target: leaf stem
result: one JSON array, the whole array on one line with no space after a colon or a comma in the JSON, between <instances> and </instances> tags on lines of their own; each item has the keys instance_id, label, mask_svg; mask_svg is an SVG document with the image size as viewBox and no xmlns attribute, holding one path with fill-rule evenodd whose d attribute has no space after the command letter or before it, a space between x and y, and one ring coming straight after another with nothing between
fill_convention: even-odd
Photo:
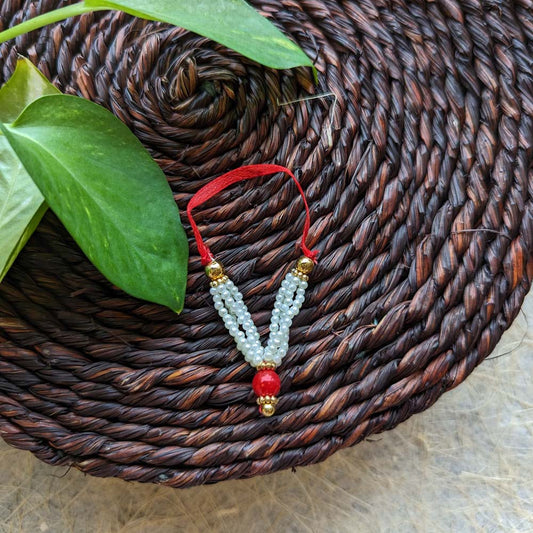
<instances>
[{"instance_id":1,"label":"leaf stem","mask_svg":"<svg viewBox=\"0 0 533 533\"><path fill-rule=\"evenodd\" d=\"M0 32L0 44L21 35L43 27L50 24L56 23L71 17L80 15L84 13L95 11L109 9L107 8L91 7L86 5L84 1L71 5L49 12L43 14Z\"/></svg>"}]
</instances>

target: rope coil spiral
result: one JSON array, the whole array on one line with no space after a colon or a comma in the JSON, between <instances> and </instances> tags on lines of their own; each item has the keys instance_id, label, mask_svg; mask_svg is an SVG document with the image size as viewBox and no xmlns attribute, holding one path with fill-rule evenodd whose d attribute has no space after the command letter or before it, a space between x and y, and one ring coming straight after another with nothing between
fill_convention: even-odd
<instances>
[{"instance_id":1,"label":"rope coil spiral","mask_svg":"<svg viewBox=\"0 0 533 533\"><path fill-rule=\"evenodd\" d=\"M190 196L215 176L242 165L268 163L290 167L304 188L312 215L311 234L320 256L306 300L291 329L290 348L279 371L283 388L275 417L259 418L250 384L253 371L241 358L210 303L197 251L193 246L185 310L178 317L162 307L132 299L108 283L90 264L52 214L48 214L0 287L0 434L6 442L54 465L72 465L88 474L182 487L246 477L317 462L431 406L443 393L460 384L491 351L516 316L533 277L533 1L437 0L432 2L392 0L255 0L251 3L294 40L315 60L320 82L315 88L310 70L275 71L256 64L219 45L181 29L135 19L120 13L87 14L0 45L0 82L12 75L18 53L29 57L61 91L88 98L110 109L133 130L165 171L183 214ZM261 335L267 330L277 289L298 252L293 243L304 219L296 188L281 176L227 190L201 210L202 235L216 247L239 287ZM69 2L4 0L0 7L1 29Z\"/></svg>"}]
</instances>

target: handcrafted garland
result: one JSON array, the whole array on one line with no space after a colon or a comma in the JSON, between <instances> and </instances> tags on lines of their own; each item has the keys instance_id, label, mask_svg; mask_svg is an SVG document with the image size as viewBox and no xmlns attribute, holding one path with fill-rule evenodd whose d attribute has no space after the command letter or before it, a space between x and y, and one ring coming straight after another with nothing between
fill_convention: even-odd
<instances>
[{"instance_id":1,"label":"handcrafted garland","mask_svg":"<svg viewBox=\"0 0 533 533\"><path fill-rule=\"evenodd\" d=\"M211 286L210 292L213 298L214 306L247 362L258 370L252 382L252 386L257 398L260 413L267 417L274 415L281 384L279 376L275 370L287 352L289 344L289 331L293 318L298 314L305 299L308 279L316 261L317 252L308 249L306 241L310 225L310 217L308 205L302 187L290 170L282 166L265 164L245 166L229 172L217 178L200 189L190 200L187 209L187 213L196 241L199 253ZM227 275L222 265L211 252L204 242L192 215L192 210L224 189L240 181L276 173L286 172L294 181L303 199L306 215L302 238L300 246L304 255L298 259L294 267L286 275L277 294L270 322L270 332L267 344L263 348L257 328L238 288Z\"/></svg>"}]
</instances>

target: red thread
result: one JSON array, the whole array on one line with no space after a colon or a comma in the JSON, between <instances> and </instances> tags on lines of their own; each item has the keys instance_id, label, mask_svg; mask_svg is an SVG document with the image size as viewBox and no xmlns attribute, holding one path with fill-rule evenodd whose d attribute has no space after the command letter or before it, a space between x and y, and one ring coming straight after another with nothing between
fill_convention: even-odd
<instances>
[{"instance_id":1,"label":"red thread","mask_svg":"<svg viewBox=\"0 0 533 533\"><path fill-rule=\"evenodd\" d=\"M238 182L258 177L281 172L288 174L294 181L303 200L306 214L301 243L301 247L303 254L310 258L315 262L318 252L310 250L306 245L307 238L310 226L310 214L309 209L304 192L299 182L291 171L282 166L269 164L262 164L245 166L235 169L220 176L207 184L198 191L190 200L187 207L187 215L195 237L202 264L205 266L215 258L203 240L199 230L192 216L192 210L211 198L226 188Z\"/></svg>"}]
</instances>

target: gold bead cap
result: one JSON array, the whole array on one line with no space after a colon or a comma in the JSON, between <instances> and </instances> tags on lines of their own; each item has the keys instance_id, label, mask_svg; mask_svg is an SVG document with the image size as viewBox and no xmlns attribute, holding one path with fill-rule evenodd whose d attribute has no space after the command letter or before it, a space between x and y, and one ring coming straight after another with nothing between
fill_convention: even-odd
<instances>
[{"instance_id":1,"label":"gold bead cap","mask_svg":"<svg viewBox=\"0 0 533 533\"><path fill-rule=\"evenodd\" d=\"M279 401L277 397L271 396L263 396L256 399L257 403L259 406L260 411L263 416L268 417L274 415L276 410L276 406Z\"/></svg>"},{"instance_id":2,"label":"gold bead cap","mask_svg":"<svg viewBox=\"0 0 533 533\"><path fill-rule=\"evenodd\" d=\"M275 363L268 361L263 361L263 362L258 365L257 364L256 370L264 370L268 369L273 370L275 369L277 365Z\"/></svg>"}]
</instances>

